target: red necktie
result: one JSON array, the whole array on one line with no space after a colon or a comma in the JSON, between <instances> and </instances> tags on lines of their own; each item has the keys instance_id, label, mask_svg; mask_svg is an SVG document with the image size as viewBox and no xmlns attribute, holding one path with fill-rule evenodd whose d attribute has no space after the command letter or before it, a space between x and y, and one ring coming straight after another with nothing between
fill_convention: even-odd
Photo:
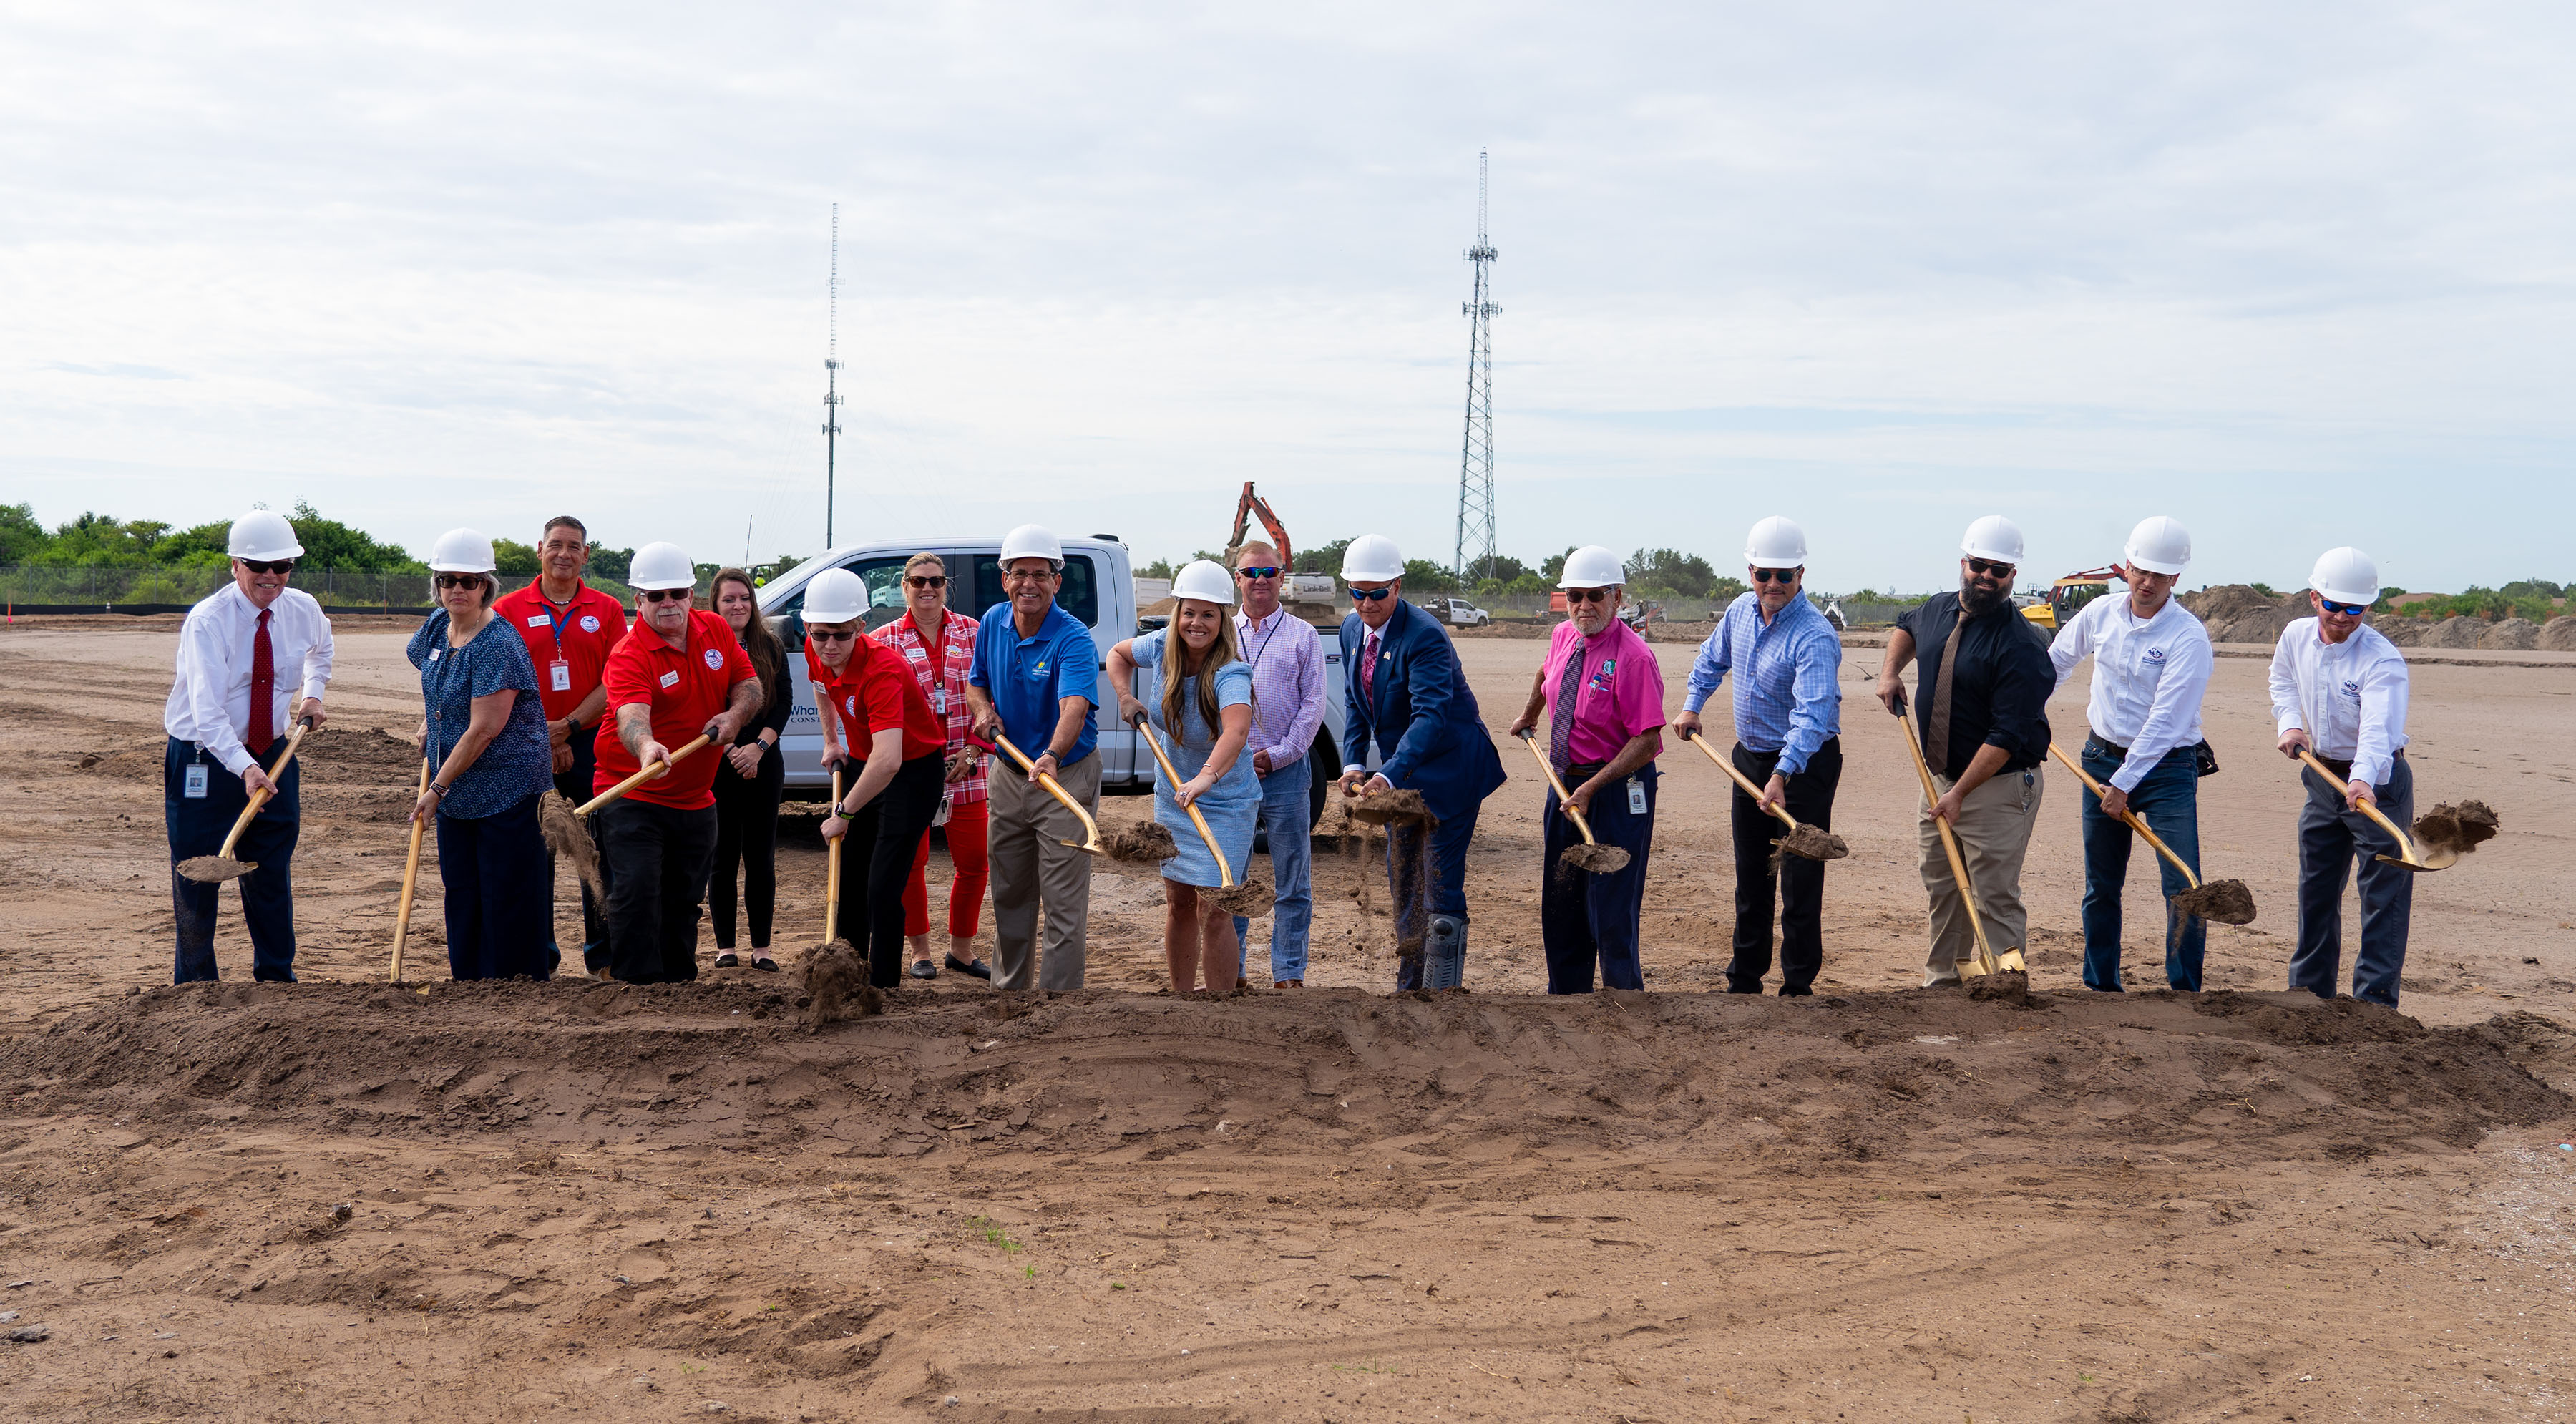
<instances>
[{"instance_id":1,"label":"red necktie","mask_svg":"<svg viewBox=\"0 0 2576 1424\"><path fill-rule=\"evenodd\" d=\"M264 758L274 739L274 683L273 656L269 625L273 610L264 609L259 612L254 643L248 714L244 743L254 757Z\"/></svg>"},{"instance_id":2,"label":"red necktie","mask_svg":"<svg viewBox=\"0 0 2576 1424\"><path fill-rule=\"evenodd\" d=\"M1379 636L1374 632L1369 635L1364 650L1361 676L1364 697L1373 707L1374 695L1374 673L1378 656Z\"/></svg>"}]
</instances>

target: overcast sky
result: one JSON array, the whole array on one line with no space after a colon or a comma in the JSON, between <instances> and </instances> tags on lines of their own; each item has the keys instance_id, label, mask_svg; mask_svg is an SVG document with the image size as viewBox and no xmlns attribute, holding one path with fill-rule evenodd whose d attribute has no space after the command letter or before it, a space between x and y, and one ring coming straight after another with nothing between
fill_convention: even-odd
<instances>
[{"instance_id":1,"label":"overcast sky","mask_svg":"<svg viewBox=\"0 0 2576 1424\"><path fill-rule=\"evenodd\" d=\"M469 6L0 5L0 501L188 523L303 500L414 548L457 523L531 540L547 514L573 510L613 545L669 538L712 560L821 547L828 208L842 203L840 541L990 533L1025 519L1125 536L1141 560L1217 544L1246 477L1308 543L1376 530L1444 562L1453 544L1478 146L1491 147L1501 546L1530 562L1571 542L1685 547L1732 566L1754 519L1784 512L1809 528L1812 587L1941 585L1969 518L2007 512L2028 530L2034 576L2106 562L2138 517L2171 513L2197 536L2190 582L2301 583L2317 551L2357 542L2404 587L2569 577L2576 396L2576 17L2561 5L2342 3L2106 5Z\"/></svg>"}]
</instances>

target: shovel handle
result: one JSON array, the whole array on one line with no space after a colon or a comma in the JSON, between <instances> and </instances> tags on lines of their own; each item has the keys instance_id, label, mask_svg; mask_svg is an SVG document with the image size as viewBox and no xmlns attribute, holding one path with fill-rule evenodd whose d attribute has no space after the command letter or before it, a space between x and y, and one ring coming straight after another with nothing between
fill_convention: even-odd
<instances>
[{"instance_id":1,"label":"shovel handle","mask_svg":"<svg viewBox=\"0 0 2576 1424\"><path fill-rule=\"evenodd\" d=\"M1225 854L1219 847L1199 808L1193 803L1183 808L1188 814L1199 834L1217 861L1221 880L1220 888L1232 888L1235 883ZM1151 750L1164 776L1176 790L1183 782L1175 766L1164 751L1147 718L1139 717L1132 723Z\"/></svg>"},{"instance_id":2,"label":"shovel handle","mask_svg":"<svg viewBox=\"0 0 2576 1424\"><path fill-rule=\"evenodd\" d=\"M1961 895L1962 906L1966 909L1978 947L1980 968L1991 974L1999 967L1997 958L1989 943L1976 907L1976 897L1952 829L1946 820L1933 816L1934 821ZM1937 804L1939 796L1911 719L1900 717L1927 804Z\"/></svg>"},{"instance_id":3,"label":"shovel handle","mask_svg":"<svg viewBox=\"0 0 2576 1424\"><path fill-rule=\"evenodd\" d=\"M2121 818L2182 874L2191 888L2197 889L2202 886L2198 875L2154 833L2134 811L2124 811ZM2104 788L2082 768L2080 764L2052 741L2050 751L2099 799L2104 795Z\"/></svg>"},{"instance_id":4,"label":"shovel handle","mask_svg":"<svg viewBox=\"0 0 2576 1424\"><path fill-rule=\"evenodd\" d=\"M827 943L834 938L841 881L841 850L845 836L830 839L827 851L827 894L825 924L820 940ZM841 766L832 767L831 782L833 814L840 815L840 802L844 794Z\"/></svg>"},{"instance_id":5,"label":"shovel handle","mask_svg":"<svg viewBox=\"0 0 2576 1424\"><path fill-rule=\"evenodd\" d=\"M575 809L573 814L578 817L587 817L597 810L645 783L668 775L672 766L710 744L712 740L710 735L703 734L671 754L668 761L659 766L643 768Z\"/></svg>"},{"instance_id":6,"label":"shovel handle","mask_svg":"<svg viewBox=\"0 0 2576 1424\"><path fill-rule=\"evenodd\" d=\"M2405 864L2420 866L2425 865L2410 836L2378 810L2374 799L2359 802L2360 809L2393 837L2401 852ZM2298 757L2332 785L2348 786L2348 780L2338 778L2332 770L2308 750L2301 748Z\"/></svg>"},{"instance_id":7,"label":"shovel handle","mask_svg":"<svg viewBox=\"0 0 2576 1424\"><path fill-rule=\"evenodd\" d=\"M264 787L250 793L246 806L217 852L220 857L231 858L238 842L261 808L274 794L272 789ZM267 775L272 784L290 763L305 732L311 728L311 722L308 716L297 721L277 759L267 768Z\"/></svg>"},{"instance_id":8,"label":"shovel handle","mask_svg":"<svg viewBox=\"0 0 2576 1424\"><path fill-rule=\"evenodd\" d=\"M1731 763L1731 759L1721 755L1700 734L1684 732L1683 739L1695 745L1715 764L1719 767L1760 806L1763 800L1763 791ZM1763 809L1794 829L1798 824L1797 819L1782 806L1774 804Z\"/></svg>"},{"instance_id":9,"label":"shovel handle","mask_svg":"<svg viewBox=\"0 0 2576 1424\"><path fill-rule=\"evenodd\" d=\"M1090 813L1058 783L1052 775L1039 774L1038 779L1042 787L1077 816L1086 829L1085 849L1097 848L1099 839L1097 825ZM997 733L993 741L1026 771L1035 773L1033 760L1007 738Z\"/></svg>"},{"instance_id":10,"label":"shovel handle","mask_svg":"<svg viewBox=\"0 0 2576 1424\"><path fill-rule=\"evenodd\" d=\"M1547 780L1558 796L1561 809L1575 822L1586 844L1597 844L1584 815L1571 805L1570 796L1546 755L1537 749L1533 733L1524 731L1521 738L1539 763Z\"/></svg>"},{"instance_id":11,"label":"shovel handle","mask_svg":"<svg viewBox=\"0 0 2576 1424\"><path fill-rule=\"evenodd\" d=\"M427 816L415 816L409 835L409 843L390 961L389 982L399 984L402 980L404 950L411 916ZM431 776L431 762L424 755L415 797L415 805L420 796L426 794Z\"/></svg>"}]
</instances>

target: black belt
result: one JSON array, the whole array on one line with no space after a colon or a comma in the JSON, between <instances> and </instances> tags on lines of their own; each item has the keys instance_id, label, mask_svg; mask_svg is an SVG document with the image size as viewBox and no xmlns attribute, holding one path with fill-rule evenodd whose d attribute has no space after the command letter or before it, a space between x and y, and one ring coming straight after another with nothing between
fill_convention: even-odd
<instances>
[{"instance_id":1,"label":"black belt","mask_svg":"<svg viewBox=\"0 0 2576 1424\"><path fill-rule=\"evenodd\" d=\"M1572 763L1563 775L1571 787L1600 773L1608 763L1602 760L1589 763Z\"/></svg>"},{"instance_id":2,"label":"black belt","mask_svg":"<svg viewBox=\"0 0 2576 1424\"><path fill-rule=\"evenodd\" d=\"M2117 760L2125 761L2129 748L2110 743L2098 735L2090 735L2085 750L2087 754L2099 753L2107 755Z\"/></svg>"},{"instance_id":3,"label":"black belt","mask_svg":"<svg viewBox=\"0 0 2576 1424\"><path fill-rule=\"evenodd\" d=\"M2316 759L2332 770L2339 779L2348 782L2351 776L2352 758L2336 758L2319 755ZM2392 762L2405 759L2405 748L2398 748L2392 754Z\"/></svg>"}]
</instances>

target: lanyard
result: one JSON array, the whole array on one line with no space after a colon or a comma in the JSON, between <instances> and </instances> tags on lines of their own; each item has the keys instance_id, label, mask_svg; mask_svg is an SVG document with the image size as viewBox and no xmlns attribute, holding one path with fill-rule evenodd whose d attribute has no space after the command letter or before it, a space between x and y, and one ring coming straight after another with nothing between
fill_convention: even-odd
<instances>
[{"instance_id":1,"label":"lanyard","mask_svg":"<svg viewBox=\"0 0 2576 1424\"><path fill-rule=\"evenodd\" d=\"M551 601L546 597L539 585L539 602L549 621L559 658L563 655L562 634L571 617L570 604L559 617ZM580 589L577 584L575 600L579 599Z\"/></svg>"}]
</instances>

